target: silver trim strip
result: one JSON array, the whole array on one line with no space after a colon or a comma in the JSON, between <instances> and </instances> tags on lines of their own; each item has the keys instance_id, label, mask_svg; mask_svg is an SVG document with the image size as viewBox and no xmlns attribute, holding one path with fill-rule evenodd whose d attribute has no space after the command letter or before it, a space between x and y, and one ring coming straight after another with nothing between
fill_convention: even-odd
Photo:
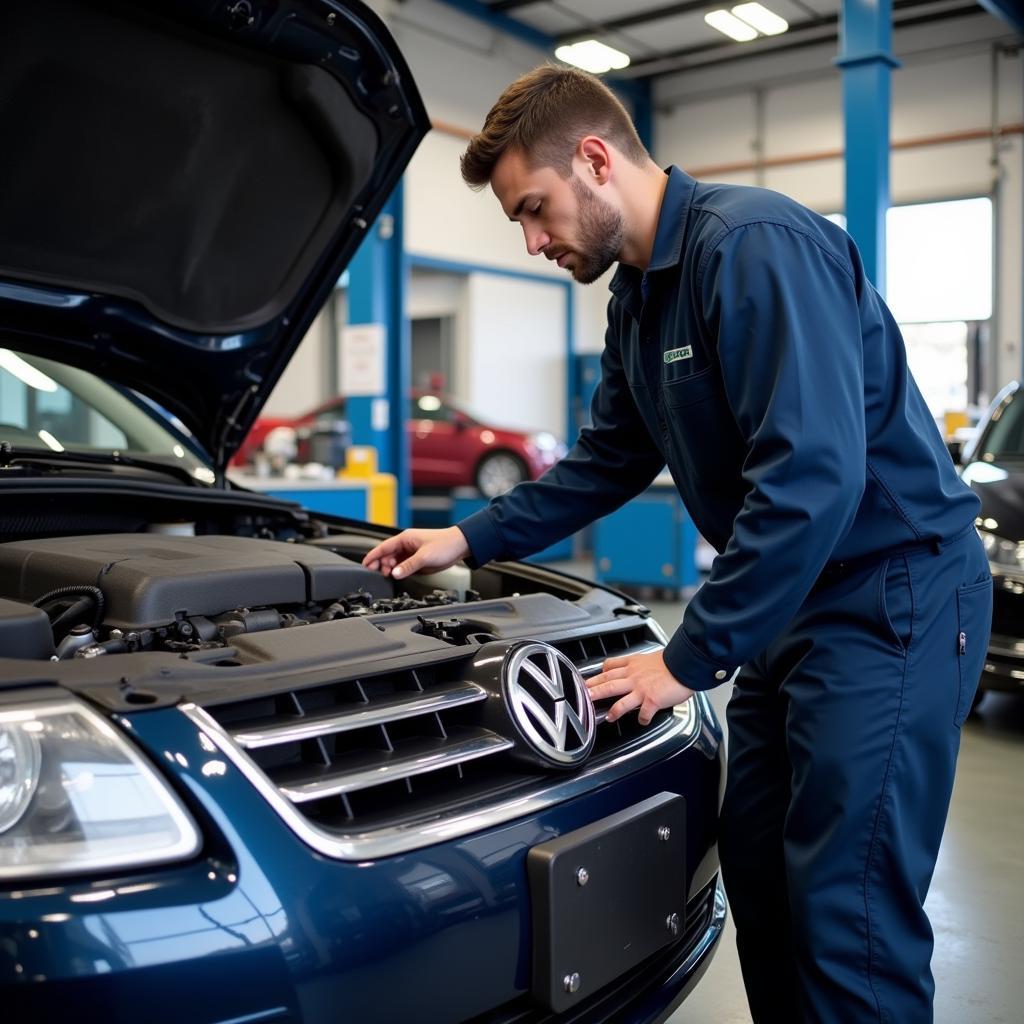
<instances>
[{"instance_id":1,"label":"silver trim strip","mask_svg":"<svg viewBox=\"0 0 1024 1024\"><path fill-rule=\"evenodd\" d=\"M272 745L307 740L330 734L383 724L485 700L488 694L480 685L464 682L434 686L428 691L377 701L348 710L321 716L312 716L299 722L253 730L231 731L234 740L245 749L256 749Z\"/></svg>"},{"instance_id":2,"label":"silver trim strip","mask_svg":"<svg viewBox=\"0 0 1024 1024\"><path fill-rule=\"evenodd\" d=\"M305 783L279 785L281 793L296 804L368 788L401 778L410 777L441 769L503 751L515 746L512 740L492 734L474 737L466 740L447 743L441 748L406 756L395 756L381 764L333 774Z\"/></svg>"},{"instance_id":3,"label":"silver trim strip","mask_svg":"<svg viewBox=\"0 0 1024 1024\"><path fill-rule=\"evenodd\" d=\"M412 822L370 832L332 833L313 825L278 789L220 725L202 708L191 702L179 705L181 711L221 752L254 787L300 839L321 854L337 859L357 861L396 855L492 828L514 819L531 815L627 776L658 761L668 749L692 746L700 733L704 709L699 696L675 709L671 719L645 745L631 745L608 760L587 766L546 786L479 811L459 814L425 823Z\"/></svg>"},{"instance_id":4,"label":"silver trim strip","mask_svg":"<svg viewBox=\"0 0 1024 1024\"><path fill-rule=\"evenodd\" d=\"M727 913L727 904L722 879L717 880L714 896L712 918L707 927L677 972L688 976L704 958L720 938L724 929Z\"/></svg>"}]
</instances>

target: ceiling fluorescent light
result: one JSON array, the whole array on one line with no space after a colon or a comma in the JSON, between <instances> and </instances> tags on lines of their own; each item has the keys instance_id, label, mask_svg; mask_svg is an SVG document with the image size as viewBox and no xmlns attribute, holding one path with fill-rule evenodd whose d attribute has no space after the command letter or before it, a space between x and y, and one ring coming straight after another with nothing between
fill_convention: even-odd
<instances>
[{"instance_id":1,"label":"ceiling fluorescent light","mask_svg":"<svg viewBox=\"0 0 1024 1024\"><path fill-rule=\"evenodd\" d=\"M570 45L564 45L557 48L555 54L559 60L595 74L599 74L612 70L620 70L628 66L630 62L629 56L594 39L590 39Z\"/></svg>"},{"instance_id":2,"label":"ceiling fluorescent light","mask_svg":"<svg viewBox=\"0 0 1024 1024\"><path fill-rule=\"evenodd\" d=\"M704 20L710 26L739 42L745 42L757 38L758 33L755 29L726 10L721 9L706 13Z\"/></svg>"},{"instance_id":3,"label":"ceiling fluorescent light","mask_svg":"<svg viewBox=\"0 0 1024 1024\"><path fill-rule=\"evenodd\" d=\"M788 30L789 26L787 21L758 2L741 3L732 8L732 14L751 26L763 35L770 36L781 34Z\"/></svg>"}]
</instances>

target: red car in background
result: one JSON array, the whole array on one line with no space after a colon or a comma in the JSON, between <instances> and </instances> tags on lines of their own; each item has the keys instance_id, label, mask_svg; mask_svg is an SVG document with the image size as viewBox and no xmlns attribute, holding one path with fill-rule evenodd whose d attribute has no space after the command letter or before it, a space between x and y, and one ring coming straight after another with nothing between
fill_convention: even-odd
<instances>
[{"instance_id":1,"label":"red car in background","mask_svg":"<svg viewBox=\"0 0 1024 1024\"><path fill-rule=\"evenodd\" d=\"M474 485L486 498L494 497L523 480L537 478L565 454L565 446L549 433L510 430L484 424L436 392L414 391L410 399L407 422L410 437L412 484L414 488L450 488ZM240 467L252 462L272 430L283 427L295 430L297 434L318 424L334 422L345 418L345 397L338 396L295 418L259 418L231 463Z\"/></svg>"}]
</instances>

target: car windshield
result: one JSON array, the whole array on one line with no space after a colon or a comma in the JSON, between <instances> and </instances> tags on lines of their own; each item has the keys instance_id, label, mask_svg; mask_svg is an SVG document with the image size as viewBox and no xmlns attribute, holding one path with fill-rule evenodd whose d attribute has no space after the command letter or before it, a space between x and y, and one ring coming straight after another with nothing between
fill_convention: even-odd
<instances>
[{"instance_id":1,"label":"car windshield","mask_svg":"<svg viewBox=\"0 0 1024 1024\"><path fill-rule=\"evenodd\" d=\"M994 411L989 425L974 457L986 461L1013 458L1024 458L1024 394L1019 390L1008 396L998 408Z\"/></svg>"},{"instance_id":2,"label":"car windshield","mask_svg":"<svg viewBox=\"0 0 1024 1024\"><path fill-rule=\"evenodd\" d=\"M183 443L184 439L159 421L160 409L143 398L154 410L147 411L116 387L85 370L0 347L0 442L7 442L16 450L34 449L53 455L81 453L93 456L115 454L144 458L149 463L163 463L180 473L183 468L198 482L213 483L214 472Z\"/></svg>"}]
</instances>

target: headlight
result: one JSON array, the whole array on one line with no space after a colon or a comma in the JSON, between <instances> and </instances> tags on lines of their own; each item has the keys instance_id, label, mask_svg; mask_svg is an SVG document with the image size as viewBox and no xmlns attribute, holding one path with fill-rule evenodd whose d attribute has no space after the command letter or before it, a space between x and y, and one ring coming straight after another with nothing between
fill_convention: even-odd
<instances>
[{"instance_id":1,"label":"headlight","mask_svg":"<svg viewBox=\"0 0 1024 1024\"><path fill-rule=\"evenodd\" d=\"M982 540L989 561L992 565L1007 567L1015 569L1024 569L1024 544L1006 539L983 529L977 529Z\"/></svg>"},{"instance_id":2,"label":"headlight","mask_svg":"<svg viewBox=\"0 0 1024 1024\"><path fill-rule=\"evenodd\" d=\"M0 707L0 879L29 876L36 877L130 867L187 858L199 851L199 832L175 795L141 756L106 720L76 700Z\"/></svg>"},{"instance_id":3,"label":"headlight","mask_svg":"<svg viewBox=\"0 0 1024 1024\"><path fill-rule=\"evenodd\" d=\"M38 740L34 735L22 731L0 727L0 834L4 833L18 822L24 813L36 790L39 779L40 753Z\"/></svg>"},{"instance_id":4,"label":"headlight","mask_svg":"<svg viewBox=\"0 0 1024 1024\"><path fill-rule=\"evenodd\" d=\"M546 452L552 452L557 450L559 445L557 440L551 433L545 432L540 432L529 435L529 440L539 451Z\"/></svg>"}]
</instances>

